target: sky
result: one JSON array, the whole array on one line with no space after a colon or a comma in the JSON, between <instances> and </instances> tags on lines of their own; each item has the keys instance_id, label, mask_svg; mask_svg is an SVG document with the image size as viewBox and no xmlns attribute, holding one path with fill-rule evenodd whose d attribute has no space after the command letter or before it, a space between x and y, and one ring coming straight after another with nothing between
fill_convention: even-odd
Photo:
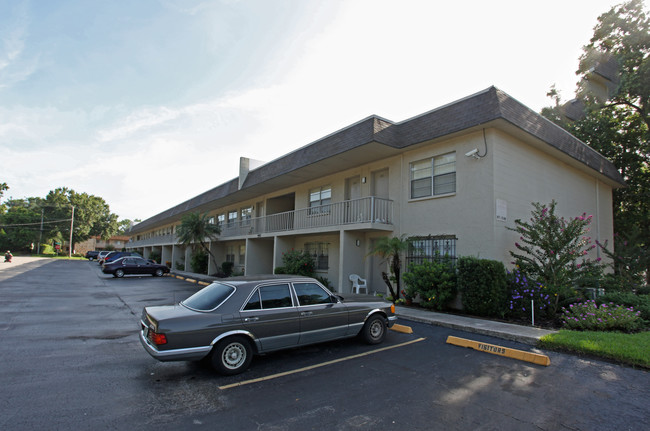
<instances>
[{"instance_id":1,"label":"sky","mask_svg":"<svg viewBox=\"0 0 650 431\"><path fill-rule=\"evenodd\" d=\"M44 196L60 186L103 198L119 219L146 219L238 176L240 156L268 162L374 114L396 123L483 90L494 85L537 112L552 103L546 94L554 84L565 101L572 98L577 80L575 73L583 46L589 43L598 16L620 2L616 0L467 0L463 1L409 0L0 0L0 182L9 186L2 200Z\"/></svg>"}]
</instances>

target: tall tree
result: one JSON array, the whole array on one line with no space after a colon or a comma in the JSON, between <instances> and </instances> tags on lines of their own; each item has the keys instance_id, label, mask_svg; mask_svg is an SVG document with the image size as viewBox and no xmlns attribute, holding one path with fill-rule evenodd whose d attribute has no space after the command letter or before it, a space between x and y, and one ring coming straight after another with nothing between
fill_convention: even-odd
<instances>
[{"instance_id":1,"label":"tall tree","mask_svg":"<svg viewBox=\"0 0 650 431\"><path fill-rule=\"evenodd\" d=\"M78 193L71 189L65 188L58 188L49 192L45 199L44 206L45 215L50 219L63 220L72 218L72 210L74 206L74 218L73 223L58 224L49 231L51 237L58 236L67 240L69 236L71 224L73 225L72 250L77 242L84 241L92 236L99 236L106 239L113 235L117 232L117 215L110 212L110 208L102 198L84 193Z\"/></svg>"},{"instance_id":2,"label":"tall tree","mask_svg":"<svg viewBox=\"0 0 650 431\"><path fill-rule=\"evenodd\" d=\"M177 237L180 243L189 246L193 247L197 245L210 256L216 268L216 259L208 246L207 242L215 240L221 232L219 225L212 223L210 218L207 213L202 214L198 213L188 213L182 217L181 222L177 230Z\"/></svg>"},{"instance_id":3,"label":"tall tree","mask_svg":"<svg viewBox=\"0 0 650 431\"><path fill-rule=\"evenodd\" d=\"M650 18L643 8L643 0L632 0L617 6L600 16L589 44L583 47L583 51L576 74L581 78L575 100L563 105L554 87L548 94L555 102L554 106L544 108L541 113L570 132L610 159L620 171L628 187L615 190L613 199L614 225L615 231L622 236L633 236L639 240L639 249L648 255L650 247ZM569 107L581 108L583 116L569 115Z\"/></svg>"}]
</instances>

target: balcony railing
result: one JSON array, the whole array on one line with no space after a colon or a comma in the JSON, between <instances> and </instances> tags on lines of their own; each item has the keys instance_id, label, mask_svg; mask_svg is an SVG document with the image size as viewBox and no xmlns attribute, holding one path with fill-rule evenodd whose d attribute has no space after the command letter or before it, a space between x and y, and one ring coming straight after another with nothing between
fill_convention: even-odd
<instances>
[{"instance_id":1,"label":"balcony railing","mask_svg":"<svg viewBox=\"0 0 650 431\"><path fill-rule=\"evenodd\" d=\"M367 197L314 207L278 213L262 217L245 220L239 220L233 223L227 223L221 227L220 239L226 238L303 230L317 229L347 225L375 223L392 225L393 215L393 204L391 200L373 197ZM130 242L129 247L169 244L176 244L176 235L170 234Z\"/></svg>"},{"instance_id":2,"label":"balcony railing","mask_svg":"<svg viewBox=\"0 0 650 431\"><path fill-rule=\"evenodd\" d=\"M274 214L263 217L239 221L235 224L222 226L222 232L220 237L227 237L291 231L365 223L375 223L392 224L392 201L373 197L368 197L314 207Z\"/></svg>"}]
</instances>

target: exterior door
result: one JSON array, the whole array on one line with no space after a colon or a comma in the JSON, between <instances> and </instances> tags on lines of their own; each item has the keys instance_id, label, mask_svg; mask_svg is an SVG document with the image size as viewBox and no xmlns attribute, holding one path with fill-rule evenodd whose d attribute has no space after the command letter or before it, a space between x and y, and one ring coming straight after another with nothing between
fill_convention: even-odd
<instances>
[{"instance_id":1,"label":"exterior door","mask_svg":"<svg viewBox=\"0 0 650 431\"><path fill-rule=\"evenodd\" d=\"M383 170L372 172L372 195L378 198L387 199L389 198L389 169L381 169Z\"/></svg>"},{"instance_id":2,"label":"exterior door","mask_svg":"<svg viewBox=\"0 0 650 431\"><path fill-rule=\"evenodd\" d=\"M349 223L352 222L363 221L358 219L363 216L360 203L358 200L361 196L360 176L356 176L345 179L345 197L346 201L345 214L345 221Z\"/></svg>"}]
</instances>

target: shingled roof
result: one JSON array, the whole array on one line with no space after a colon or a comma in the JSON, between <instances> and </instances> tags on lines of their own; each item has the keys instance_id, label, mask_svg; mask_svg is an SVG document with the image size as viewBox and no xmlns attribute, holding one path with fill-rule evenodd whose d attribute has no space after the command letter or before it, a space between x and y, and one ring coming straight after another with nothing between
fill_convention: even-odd
<instances>
[{"instance_id":1,"label":"shingled roof","mask_svg":"<svg viewBox=\"0 0 650 431\"><path fill-rule=\"evenodd\" d=\"M183 214L190 211L203 211L218 201L235 195L271 180L296 172L316 163L321 162L372 143L379 143L398 151L417 144L441 138L497 120L504 121L594 170L618 185L624 185L623 179L615 166L600 154L572 135L495 87L491 87L483 91L399 123L395 123L374 115L329 135L251 171L240 190L238 177L152 217L133 227L130 233L137 233L179 218ZM348 168L343 164L337 163L338 169L330 173Z\"/></svg>"}]
</instances>

